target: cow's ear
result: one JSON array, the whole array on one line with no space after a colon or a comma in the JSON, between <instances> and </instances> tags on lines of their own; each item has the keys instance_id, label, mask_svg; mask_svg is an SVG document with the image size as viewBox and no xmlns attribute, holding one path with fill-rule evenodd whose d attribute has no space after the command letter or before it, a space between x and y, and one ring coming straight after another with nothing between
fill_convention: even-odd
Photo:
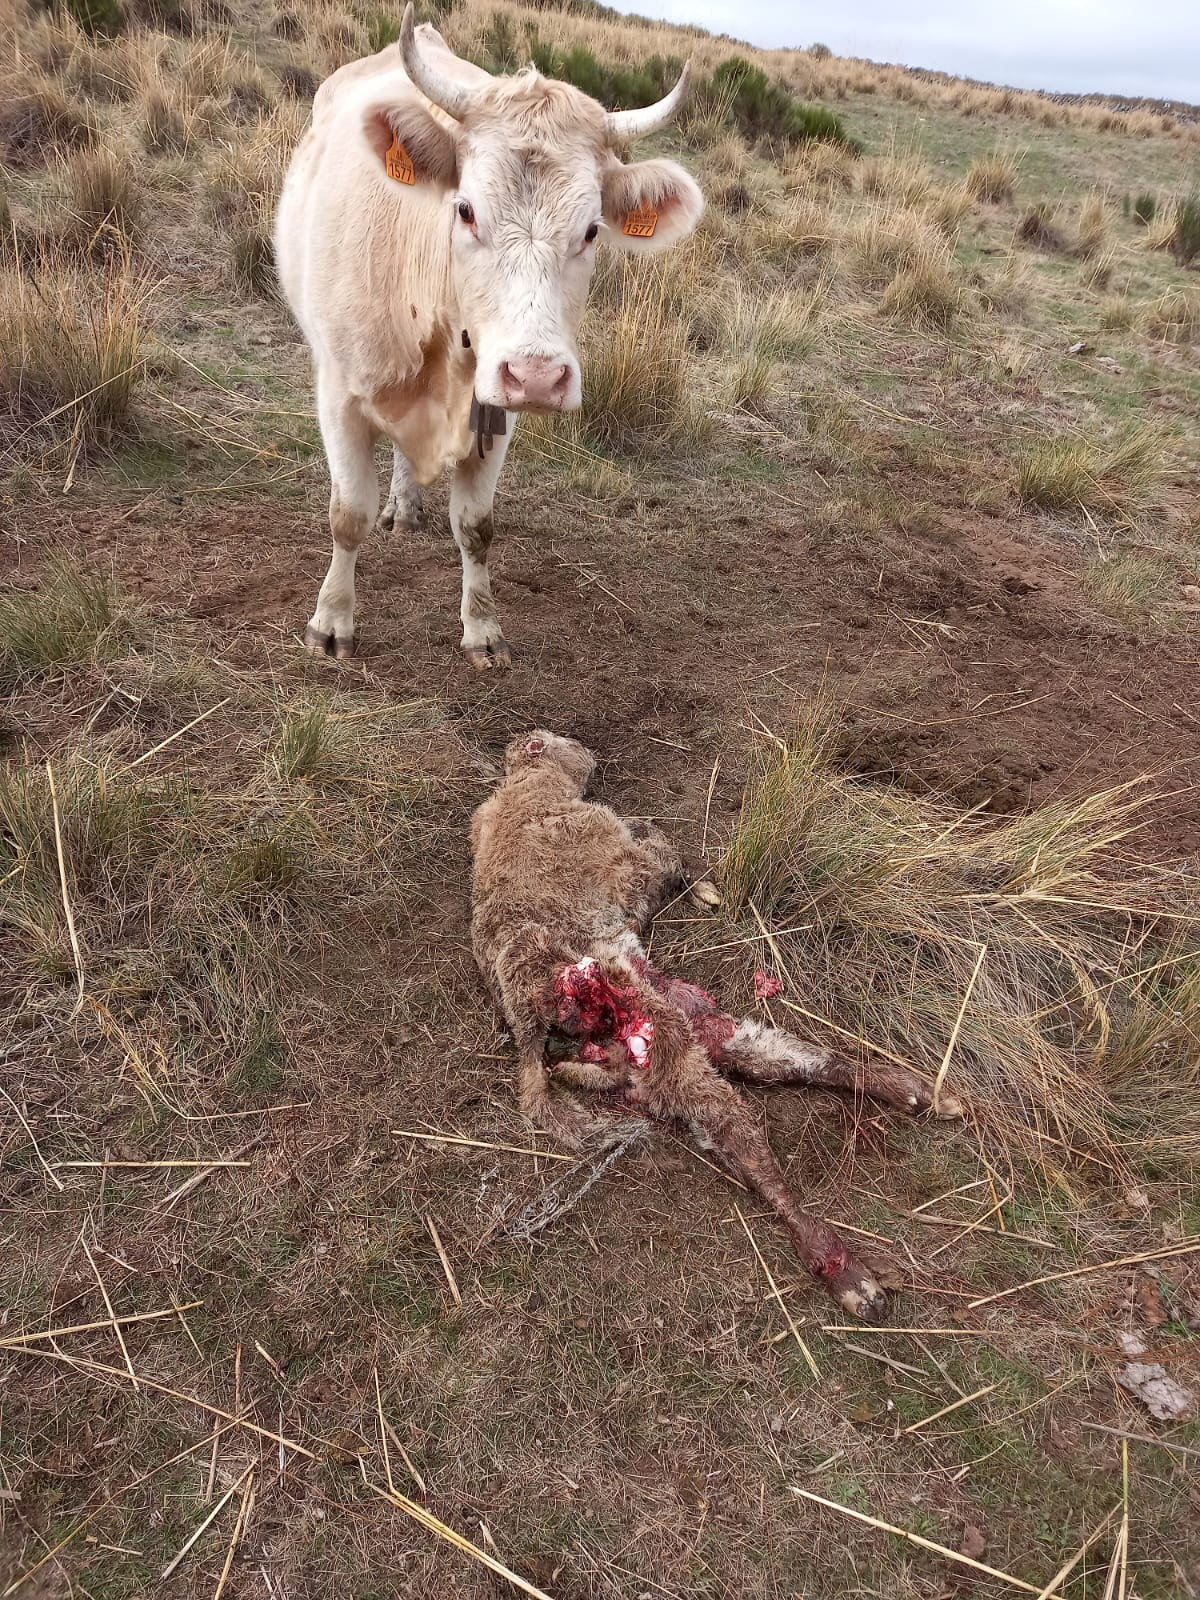
<instances>
[{"instance_id":1,"label":"cow's ear","mask_svg":"<svg viewBox=\"0 0 1200 1600\"><path fill-rule=\"evenodd\" d=\"M387 177L401 185L432 184L445 188L457 183L457 151L454 136L418 104L406 104L399 106L377 106L369 108L364 115L364 134L374 157Z\"/></svg>"},{"instance_id":2,"label":"cow's ear","mask_svg":"<svg viewBox=\"0 0 1200 1600\"><path fill-rule=\"evenodd\" d=\"M663 250L691 235L699 221L705 204L700 189L687 172L676 163L658 158L632 164L613 164L603 184L603 208L609 242L631 252L648 254Z\"/></svg>"}]
</instances>

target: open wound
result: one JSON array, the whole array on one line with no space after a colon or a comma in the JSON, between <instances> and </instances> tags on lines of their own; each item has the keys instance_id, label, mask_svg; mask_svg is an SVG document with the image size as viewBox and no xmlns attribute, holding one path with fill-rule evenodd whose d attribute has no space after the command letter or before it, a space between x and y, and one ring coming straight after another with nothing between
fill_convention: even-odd
<instances>
[{"instance_id":1,"label":"open wound","mask_svg":"<svg viewBox=\"0 0 1200 1600\"><path fill-rule=\"evenodd\" d=\"M407 185L414 185L416 180L415 167L404 145L400 143L397 135L393 132L393 140L385 155L385 168L389 178Z\"/></svg>"},{"instance_id":2,"label":"open wound","mask_svg":"<svg viewBox=\"0 0 1200 1600\"><path fill-rule=\"evenodd\" d=\"M648 206L644 206L630 212L626 217L623 229L625 235L637 238L649 238L654 235L659 217L659 213Z\"/></svg>"},{"instance_id":3,"label":"open wound","mask_svg":"<svg viewBox=\"0 0 1200 1600\"><path fill-rule=\"evenodd\" d=\"M553 983L558 1029L575 1043L579 1059L613 1067L611 1045L622 1046L628 1063L637 1067L647 1067L654 1030L653 1022L638 1009L636 991L617 986L606 977L595 958L587 957L560 970ZM551 1047L551 1059L563 1057L561 1050Z\"/></svg>"}]
</instances>

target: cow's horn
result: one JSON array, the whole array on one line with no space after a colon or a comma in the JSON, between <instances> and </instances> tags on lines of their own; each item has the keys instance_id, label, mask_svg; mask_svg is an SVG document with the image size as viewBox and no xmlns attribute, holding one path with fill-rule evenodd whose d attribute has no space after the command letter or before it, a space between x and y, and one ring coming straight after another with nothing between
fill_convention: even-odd
<instances>
[{"instance_id":1,"label":"cow's horn","mask_svg":"<svg viewBox=\"0 0 1200 1600\"><path fill-rule=\"evenodd\" d=\"M413 5L410 0L405 10L400 31L399 46L405 71L414 85L435 105L457 120L461 120L469 108L474 97L470 90L446 77L423 57L415 37Z\"/></svg>"},{"instance_id":2,"label":"cow's horn","mask_svg":"<svg viewBox=\"0 0 1200 1600\"><path fill-rule=\"evenodd\" d=\"M687 62L677 83L667 96L651 106L642 109L611 112L606 116L609 137L612 142L627 141L652 132L668 123L676 114L687 95L690 83L691 63Z\"/></svg>"}]
</instances>

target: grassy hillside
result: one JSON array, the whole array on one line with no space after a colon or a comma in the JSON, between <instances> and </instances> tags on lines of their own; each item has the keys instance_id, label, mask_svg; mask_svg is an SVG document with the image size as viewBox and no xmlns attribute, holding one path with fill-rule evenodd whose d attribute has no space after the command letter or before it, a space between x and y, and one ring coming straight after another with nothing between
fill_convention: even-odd
<instances>
[{"instance_id":1,"label":"grassy hillside","mask_svg":"<svg viewBox=\"0 0 1200 1600\"><path fill-rule=\"evenodd\" d=\"M362 651L353 663L312 660L298 641L327 560L326 485L305 348L276 296L268 233L279 182L325 74L396 36L395 13L333 0L91 0L77 8L0 10L0 530L8 556L0 613L0 1590L21 1596L480 1597L525 1591L565 1600L1033 1594L1154 1600L1198 1592L1200 1004L1196 879L1200 581L1200 131L1183 116L1046 98L802 51L768 53L582 4L426 6L454 48L498 72L534 59L614 103L655 96L690 55L702 85L678 128L646 142L697 173L709 210L690 244L643 266L602 255L584 331L584 411L521 426L497 501L496 589L518 661L509 676L468 680L457 660L457 559L438 492L420 533L372 538L361 561ZM799 1272L773 1219L665 1130L604 1169L562 1158L516 1115L509 1048L470 962L468 825L509 735L538 724L577 735L600 753L599 797L659 822L716 865L727 899L716 917L673 906L655 929L657 954L746 1012L760 967L784 980L773 1017L847 1052L881 1051L946 1079L972 1108L965 1125L909 1124L830 1094L762 1096L776 1153L813 1208L845 1225L897 1292L890 1331L848 1329ZM1162 1420L1121 1383L1135 1342L1194 1400L1181 1420Z\"/></svg>"}]
</instances>

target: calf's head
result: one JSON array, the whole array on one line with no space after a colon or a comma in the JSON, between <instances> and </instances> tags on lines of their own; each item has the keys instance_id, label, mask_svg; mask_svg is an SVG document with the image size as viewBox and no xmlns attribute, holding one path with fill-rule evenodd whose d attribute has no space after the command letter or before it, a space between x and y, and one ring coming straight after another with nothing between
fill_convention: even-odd
<instances>
[{"instance_id":1,"label":"calf's head","mask_svg":"<svg viewBox=\"0 0 1200 1600\"><path fill-rule=\"evenodd\" d=\"M407 75L423 96L452 120L449 127L414 99L368 112L367 136L384 168L402 184L436 184L450 214L452 272L463 337L476 352L476 396L482 403L512 410L571 411L582 401L577 337L599 238L637 255L657 252L690 235L700 218L704 199L684 168L668 160L623 163L615 146L663 125L675 114L687 91L687 68L667 98L644 110L610 112L568 84L543 78L533 70L479 84L455 73L456 60L433 29L414 30L411 3L405 13L399 45Z\"/></svg>"},{"instance_id":2,"label":"calf's head","mask_svg":"<svg viewBox=\"0 0 1200 1600\"><path fill-rule=\"evenodd\" d=\"M540 728L510 741L505 752L505 771L508 776L533 769L544 770L548 767L556 770L577 794L583 795L595 768L595 757L578 741Z\"/></svg>"}]
</instances>

